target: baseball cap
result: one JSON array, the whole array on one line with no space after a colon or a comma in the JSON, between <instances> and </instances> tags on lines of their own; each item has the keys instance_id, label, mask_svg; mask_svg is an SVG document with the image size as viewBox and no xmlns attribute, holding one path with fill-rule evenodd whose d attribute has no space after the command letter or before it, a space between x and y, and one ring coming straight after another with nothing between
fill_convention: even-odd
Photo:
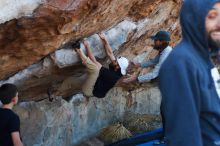
<instances>
[{"instance_id":1,"label":"baseball cap","mask_svg":"<svg viewBox=\"0 0 220 146\"><path fill-rule=\"evenodd\" d=\"M152 36L151 35L151 39L155 40L166 41L170 41L171 40L170 37L170 33L166 31L162 30L156 33L156 35Z\"/></svg>"},{"instance_id":2,"label":"baseball cap","mask_svg":"<svg viewBox=\"0 0 220 146\"><path fill-rule=\"evenodd\" d=\"M120 67L121 71L121 73L122 75L126 75L126 71L129 65L129 62L127 58L123 57L119 57L118 56L117 61Z\"/></svg>"}]
</instances>

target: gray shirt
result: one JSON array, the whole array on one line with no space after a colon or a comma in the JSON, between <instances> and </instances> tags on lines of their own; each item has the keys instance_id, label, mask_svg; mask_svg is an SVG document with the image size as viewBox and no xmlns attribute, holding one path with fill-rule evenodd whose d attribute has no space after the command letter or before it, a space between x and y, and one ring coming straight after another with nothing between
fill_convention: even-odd
<instances>
[{"instance_id":1,"label":"gray shirt","mask_svg":"<svg viewBox=\"0 0 220 146\"><path fill-rule=\"evenodd\" d=\"M152 66L155 66L153 70L145 74L138 77L138 81L141 83L143 82L150 81L152 79L156 78L158 76L160 68L162 64L166 59L172 50L173 49L169 46L166 48L159 54L153 59L148 61L141 64L141 67L144 68Z\"/></svg>"}]
</instances>

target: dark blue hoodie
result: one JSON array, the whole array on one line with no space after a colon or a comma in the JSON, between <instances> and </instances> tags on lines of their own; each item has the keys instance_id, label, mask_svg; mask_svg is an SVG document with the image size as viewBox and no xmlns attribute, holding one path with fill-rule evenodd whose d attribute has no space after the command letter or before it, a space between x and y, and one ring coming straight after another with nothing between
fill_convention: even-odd
<instances>
[{"instance_id":1,"label":"dark blue hoodie","mask_svg":"<svg viewBox=\"0 0 220 146\"><path fill-rule=\"evenodd\" d=\"M161 111L164 118L164 122L165 136L167 140L167 146L220 146L220 98L217 93L216 87L212 76L211 71L215 66L211 62L206 31L205 28L205 18L210 10L218 0L185 0L182 7L180 19L182 28L182 41L173 50L170 55L163 64L160 70L159 79L159 85L162 95Z\"/></svg>"}]
</instances>

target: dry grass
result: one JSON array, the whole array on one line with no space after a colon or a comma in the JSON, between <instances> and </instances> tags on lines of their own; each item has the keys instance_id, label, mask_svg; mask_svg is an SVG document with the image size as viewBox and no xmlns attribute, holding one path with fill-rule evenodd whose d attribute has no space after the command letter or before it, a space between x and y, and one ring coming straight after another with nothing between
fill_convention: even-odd
<instances>
[{"instance_id":1,"label":"dry grass","mask_svg":"<svg viewBox=\"0 0 220 146\"><path fill-rule=\"evenodd\" d=\"M101 131L100 136L99 138L106 143L111 143L121 140L125 138L128 138L132 136L131 132L125 128L122 124L118 123L117 124L111 125L105 128Z\"/></svg>"},{"instance_id":2,"label":"dry grass","mask_svg":"<svg viewBox=\"0 0 220 146\"><path fill-rule=\"evenodd\" d=\"M127 129L131 131L133 134L149 131L153 130L157 128L160 128L162 126L161 121L161 117L158 115L149 115L133 114L128 114L125 118L123 123Z\"/></svg>"}]
</instances>

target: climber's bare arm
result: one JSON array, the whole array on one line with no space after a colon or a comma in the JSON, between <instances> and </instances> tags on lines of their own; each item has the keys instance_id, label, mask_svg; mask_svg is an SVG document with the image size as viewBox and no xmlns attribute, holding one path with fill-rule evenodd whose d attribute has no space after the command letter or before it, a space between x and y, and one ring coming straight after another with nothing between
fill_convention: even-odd
<instances>
[{"instance_id":1,"label":"climber's bare arm","mask_svg":"<svg viewBox=\"0 0 220 146\"><path fill-rule=\"evenodd\" d=\"M104 34L105 33L100 33L98 34L104 45L105 50L108 57L110 58L111 62L115 62L116 59L113 53L112 49L107 40Z\"/></svg>"},{"instance_id":2,"label":"climber's bare arm","mask_svg":"<svg viewBox=\"0 0 220 146\"><path fill-rule=\"evenodd\" d=\"M93 54L88 42L87 41L83 41L83 43L84 45L88 56L92 61L93 62L97 64L99 64L99 62L98 62Z\"/></svg>"}]
</instances>

